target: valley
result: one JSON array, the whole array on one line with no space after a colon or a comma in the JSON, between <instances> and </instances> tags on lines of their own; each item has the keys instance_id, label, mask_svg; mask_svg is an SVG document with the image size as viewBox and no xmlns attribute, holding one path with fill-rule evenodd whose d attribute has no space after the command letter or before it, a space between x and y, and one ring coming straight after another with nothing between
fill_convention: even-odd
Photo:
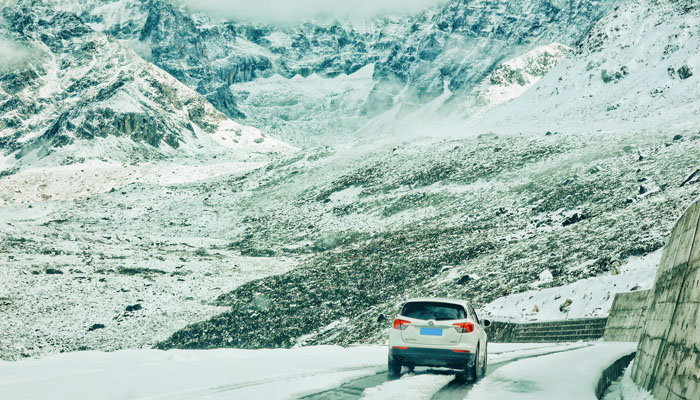
<instances>
[{"instance_id":1,"label":"valley","mask_svg":"<svg viewBox=\"0 0 700 400\"><path fill-rule=\"evenodd\" d=\"M604 316L615 290L650 287L653 269L627 269L628 264L658 255L676 220L700 193L698 106L698 7L688 0L529 1L508 4L490 0L454 0L434 5L417 14L383 16L370 21L308 21L284 26L226 19L191 11L181 3L152 0L3 1L0 44L14 55L0 69L0 307L0 359L12 361L74 351L136 349L288 348L321 345L383 344L399 305L410 296L466 297L494 318L567 318L563 294L586 279L601 286L568 306L581 316ZM518 304L503 309L504 300L519 295Z\"/></svg>"}]
</instances>

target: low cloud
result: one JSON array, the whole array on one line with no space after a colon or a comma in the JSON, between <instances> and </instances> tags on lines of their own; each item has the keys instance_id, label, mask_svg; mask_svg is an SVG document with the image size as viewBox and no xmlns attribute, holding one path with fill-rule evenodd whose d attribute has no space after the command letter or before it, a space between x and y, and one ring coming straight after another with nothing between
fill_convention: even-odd
<instances>
[{"instance_id":1,"label":"low cloud","mask_svg":"<svg viewBox=\"0 0 700 400\"><path fill-rule=\"evenodd\" d=\"M243 0L181 0L193 10L237 21L246 21L270 23L293 23L311 19L354 20L364 20L379 16L397 15L415 13L427 8L432 5L445 2L447 0L261 0L257 1Z\"/></svg>"},{"instance_id":2,"label":"low cloud","mask_svg":"<svg viewBox=\"0 0 700 400\"><path fill-rule=\"evenodd\" d=\"M30 49L10 39L0 37L0 69L8 69L16 66L28 60L32 57L32 53Z\"/></svg>"}]
</instances>

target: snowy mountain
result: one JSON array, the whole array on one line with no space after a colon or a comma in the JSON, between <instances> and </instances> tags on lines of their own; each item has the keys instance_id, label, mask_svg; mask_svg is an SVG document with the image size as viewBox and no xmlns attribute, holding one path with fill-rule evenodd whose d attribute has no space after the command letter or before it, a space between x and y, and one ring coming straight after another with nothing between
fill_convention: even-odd
<instances>
[{"instance_id":1,"label":"snowy mountain","mask_svg":"<svg viewBox=\"0 0 700 400\"><path fill-rule=\"evenodd\" d=\"M167 158L175 156L220 155L244 158L255 152L264 153L287 151L290 147L253 129L229 120L201 96L159 68L143 60L132 51L104 35L94 31L73 14L57 11L49 5L24 0L2 10L0 33L13 46L26 52L27 56L13 68L0 74L0 141L5 170L22 166L58 165L82 162L87 158L128 162Z\"/></svg>"},{"instance_id":2,"label":"snowy mountain","mask_svg":"<svg viewBox=\"0 0 700 400\"><path fill-rule=\"evenodd\" d=\"M208 320L192 324L159 345L163 348L206 348L224 346L258 348L312 344L382 343L401 302L416 296L443 296L467 298L482 306L509 294L561 286L584 279L608 275L615 265L659 250L678 216L700 192L700 185L680 185L697 167L698 135L675 138L673 133L640 134L635 132L622 135L558 134L514 137L487 135L472 139L374 144L370 152L306 152L250 176L243 185L259 181L245 203L247 211L228 247L244 254L271 257L299 257L301 264L287 273L247 283L217 298L215 303L230 310ZM571 307L592 314L618 291L653 282L653 267L618 280L592 280L600 285L593 297ZM557 289L551 291L546 303L538 304L544 314L564 318ZM227 203L224 190L211 192L212 201ZM540 275L547 270L553 279L540 283ZM524 311L506 309L503 313L519 314Z\"/></svg>"},{"instance_id":3,"label":"snowy mountain","mask_svg":"<svg viewBox=\"0 0 700 400\"><path fill-rule=\"evenodd\" d=\"M412 23L411 33L395 46L387 59L377 64L375 74L376 86L368 101L368 113L371 107L373 113L384 110L404 101L410 110L415 109L415 105L429 102L449 91L451 99L458 99L467 94L497 68L502 61L522 55L536 47L556 42L571 46L577 43L601 17L620 1L598 1L576 0L564 2L543 0L508 2L479 0L475 1L451 1L444 8L418 16Z\"/></svg>"},{"instance_id":4,"label":"snowy mountain","mask_svg":"<svg viewBox=\"0 0 700 400\"><path fill-rule=\"evenodd\" d=\"M299 25L279 26L224 20L191 12L184 6L157 0L91 0L83 2L58 2L62 8L75 12L92 27L116 38L206 97L221 111L231 117L248 116L251 124L282 139L301 145L347 142L348 136L372 136L392 130L393 122L425 104L440 98L442 114L474 96L477 86L489 81L489 77L504 61L521 57L538 47L558 43L574 47L601 17L621 0L578 0L566 1L532 0L516 2L453 0L414 15L379 19L362 23L311 21ZM295 77L307 78L312 75L331 95L330 99L306 88L309 82ZM390 120L363 130L365 124L393 109ZM291 98L277 99L280 86L296 94ZM373 68L372 76L358 71ZM269 79L276 79L282 86L269 84ZM337 122L329 129L329 120Z\"/></svg>"},{"instance_id":5,"label":"snowy mountain","mask_svg":"<svg viewBox=\"0 0 700 400\"><path fill-rule=\"evenodd\" d=\"M397 35L394 31L406 30L397 20L381 20L362 26L335 24L317 25L310 23L285 29L257 24L239 24L189 12L186 8L167 1L111 0L91 0L86 2L57 2L58 7L76 13L92 27L120 40L180 80L204 95L220 110L232 118L243 116L237 105L238 100L231 92L230 85L272 75L276 73L288 78L298 75L305 76L315 73L328 77L352 73L380 58L392 44Z\"/></svg>"},{"instance_id":6,"label":"snowy mountain","mask_svg":"<svg viewBox=\"0 0 700 400\"><path fill-rule=\"evenodd\" d=\"M483 108L487 109L510 101L517 98L527 91L552 69L563 58L570 54L573 50L567 46L557 43L540 46L522 55L500 63L474 91L474 102L469 105L466 111Z\"/></svg>"},{"instance_id":7,"label":"snowy mountain","mask_svg":"<svg viewBox=\"0 0 700 400\"><path fill-rule=\"evenodd\" d=\"M655 1L646 0L625 3L603 18L579 44L575 53L562 61L533 88L514 101L496 110L482 120L473 121L475 130L489 130L497 132L520 132L550 130L574 132L648 130L653 129L695 129L700 118L698 106L700 70L699 48L700 40L694 27L698 16L698 6L693 2L669 0Z\"/></svg>"},{"instance_id":8,"label":"snowy mountain","mask_svg":"<svg viewBox=\"0 0 700 400\"><path fill-rule=\"evenodd\" d=\"M314 186L301 193L294 213L280 205L262 213L278 217L259 220L244 239L235 243L247 251L273 253L300 250L298 231L321 233L304 244L314 259L289 273L248 284L218 299L218 304L232 307L231 311L181 330L159 346L166 347L215 347L228 341L246 347L324 343L348 343L383 340L387 323L402 299L419 295L468 297L481 305L508 294L559 286L603 274L631 257L649 254L659 248L676 218L699 192L683 183L695 169L698 95L693 84L698 66L694 25L699 7L686 1L628 2L612 11L589 31L573 53L563 47L558 50L569 55L556 66L550 51L533 50L493 68L485 94L522 81L526 87L518 98L494 108L471 122L476 129L529 135L480 135L470 140L400 144L359 156L334 177L324 169L325 185L307 171ZM619 280L626 287L648 287L653 268ZM549 315L561 315L556 298L571 287L540 296ZM605 304L616 289L611 283L590 294L590 304ZM289 329L266 332L267 325L281 326L291 309L297 324ZM282 305L287 314L258 306L260 297ZM288 239L299 244L277 248L265 239L274 233L277 243ZM531 309L503 310L504 315L533 313ZM598 129L615 130L615 134L590 134ZM554 277L542 283L543 272ZM655 89L662 85L668 96ZM546 65L542 70L527 65Z\"/></svg>"},{"instance_id":9,"label":"snowy mountain","mask_svg":"<svg viewBox=\"0 0 700 400\"><path fill-rule=\"evenodd\" d=\"M697 182L698 38L694 28L699 10L693 1L453 0L412 16L387 17L364 23L309 22L285 27L221 20L160 0L106 0L26 2L3 8L0 47L13 54L0 75L0 144L3 152L0 191L0 308L12 317L0 319L0 358L11 359L70 350L134 348L289 347L303 344L382 342L390 319L403 299L419 295L467 297L479 305L501 305L503 296L520 294L517 310L505 310L500 316L528 315L534 307L522 292L542 289L535 305L549 318L560 316L561 292L597 296L589 303L603 309L616 286L649 285L648 267L619 279L605 276L622 264L658 251L677 217L700 192ZM246 115L246 123L264 129L265 134L229 120ZM579 314L605 315L606 310L593 310L573 304ZM298 152L273 137L288 139L307 148ZM583 291L582 278L597 283L597 291Z\"/></svg>"},{"instance_id":10,"label":"snowy mountain","mask_svg":"<svg viewBox=\"0 0 700 400\"><path fill-rule=\"evenodd\" d=\"M690 105L694 96L682 89L683 84L692 86L692 60L682 55L693 54L693 42L668 36L683 32L689 36L692 22L673 17L666 10L674 7L686 13L692 8L684 3L659 2L647 16L648 3L630 3L619 8L623 1L560 1L536 0L512 3L455 0L414 15L357 23L310 22L289 26L275 26L223 20L189 11L187 7L157 0L92 0L83 2L58 2L62 9L77 13L87 24L131 48L210 100L217 109L234 118L247 117L249 123L276 137L304 146L348 141L349 137L375 136L387 133L402 134L423 125L422 134L443 117L452 113L451 128L440 126L439 131L455 131L456 124L474 133L526 131L580 129L589 120L599 121L595 129L608 130L637 119L641 127L666 104L665 87L679 87ZM634 43L661 42L669 43L638 51L646 52L634 65L626 61L635 57ZM636 81L637 76L643 79L651 74L668 83L655 87L644 87L644 97L634 97L646 83ZM658 123L671 124L679 118L668 113ZM565 61L552 74L547 73L565 57ZM673 50L673 62L663 53ZM641 23L656 18L659 24ZM575 54L562 49L576 47ZM682 71L674 79L670 71ZM518 101L510 102L523 94L528 94ZM546 79L530 90L546 74Z\"/></svg>"}]
</instances>

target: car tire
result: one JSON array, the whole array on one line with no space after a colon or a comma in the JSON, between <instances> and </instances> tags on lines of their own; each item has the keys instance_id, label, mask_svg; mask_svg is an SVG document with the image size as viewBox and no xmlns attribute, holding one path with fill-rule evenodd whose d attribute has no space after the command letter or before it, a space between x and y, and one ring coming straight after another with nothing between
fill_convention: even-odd
<instances>
[{"instance_id":1,"label":"car tire","mask_svg":"<svg viewBox=\"0 0 700 400\"><path fill-rule=\"evenodd\" d=\"M475 354L474 364L471 366L467 366L466 369L465 374L467 383L468 382L473 382L477 381L478 377L479 369L479 351L478 346L477 344L476 356Z\"/></svg>"},{"instance_id":2,"label":"car tire","mask_svg":"<svg viewBox=\"0 0 700 400\"><path fill-rule=\"evenodd\" d=\"M483 377L486 375L488 359L488 343L487 343L484 348L484 358L481 370L481 377Z\"/></svg>"},{"instance_id":3,"label":"car tire","mask_svg":"<svg viewBox=\"0 0 700 400\"><path fill-rule=\"evenodd\" d=\"M399 362L394 362L396 361L389 360L388 363L388 376L391 378L397 378L399 377L401 372L402 366Z\"/></svg>"}]
</instances>

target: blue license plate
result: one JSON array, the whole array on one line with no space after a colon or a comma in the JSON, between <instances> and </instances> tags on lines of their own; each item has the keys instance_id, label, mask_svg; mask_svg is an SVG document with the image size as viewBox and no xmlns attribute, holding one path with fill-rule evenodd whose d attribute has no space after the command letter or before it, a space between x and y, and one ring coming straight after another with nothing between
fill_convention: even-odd
<instances>
[{"instance_id":1,"label":"blue license plate","mask_svg":"<svg viewBox=\"0 0 700 400\"><path fill-rule=\"evenodd\" d=\"M422 335L442 336L442 329L440 328L421 328L420 333Z\"/></svg>"}]
</instances>

